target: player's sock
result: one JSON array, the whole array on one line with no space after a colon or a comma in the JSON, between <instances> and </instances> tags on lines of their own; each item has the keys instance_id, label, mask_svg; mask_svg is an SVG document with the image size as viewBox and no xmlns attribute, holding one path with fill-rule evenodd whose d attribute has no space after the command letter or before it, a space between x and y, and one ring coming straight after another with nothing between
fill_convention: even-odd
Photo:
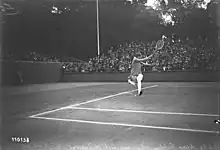
<instances>
[{"instance_id":1,"label":"player's sock","mask_svg":"<svg viewBox=\"0 0 220 150\"><path fill-rule=\"evenodd\" d=\"M141 87L141 82L139 82L137 83L138 91L138 95L141 95L142 94Z\"/></svg>"}]
</instances>

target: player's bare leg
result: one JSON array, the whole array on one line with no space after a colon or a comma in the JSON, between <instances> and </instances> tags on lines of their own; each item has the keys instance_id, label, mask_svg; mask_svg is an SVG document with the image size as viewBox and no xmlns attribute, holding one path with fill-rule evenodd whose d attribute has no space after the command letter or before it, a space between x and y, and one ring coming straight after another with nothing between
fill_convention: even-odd
<instances>
[{"instance_id":1,"label":"player's bare leg","mask_svg":"<svg viewBox=\"0 0 220 150\"><path fill-rule=\"evenodd\" d=\"M137 82L133 81L131 77L128 78L128 83L132 85L136 90L138 86L137 87ZM136 78L135 80L137 81Z\"/></svg>"},{"instance_id":2,"label":"player's bare leg","mask_svg":"<svg viewBox=\"0 0 220 150\"><path fill-rule=\"evenodd\" d=\"M134 86L136 86L135 80L137 79L135 79L131 76L129 76L128 79L128 83Z\"/></svg>"},{"instance_id":3,"label":"player's bare leg","mask_svg":"<svg viewBox=\"0 0 220 150\"><path fill-rule=\"evenodd\" d=\"M135 82L133 81L130 80L132 79L128 79L128 83L134 86L136 86Z\"/></svg>"}]
</instances>

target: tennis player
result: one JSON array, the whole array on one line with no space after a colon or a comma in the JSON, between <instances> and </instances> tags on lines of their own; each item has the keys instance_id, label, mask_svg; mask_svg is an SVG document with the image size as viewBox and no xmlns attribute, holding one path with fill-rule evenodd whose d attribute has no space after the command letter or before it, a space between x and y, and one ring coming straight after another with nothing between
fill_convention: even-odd
<instances>
[{"instance_id":1,"label":"tennis player","mask_svg":"<svg viewBox=\"0 0 220 150\"><path fill-rule=\"evenodd\" d=\"M143 75L141 69L141 64L148 65L148 66L152 66L152 64L148 64L146 61L150 59L153 55L153 54L145 58L141 58L141 54L139 51L135 56L132 61L131 72L130 76L128 78L128 83L134 86L138 89L138 92L136 96L141 96L143 92L142 91L142 86L141 84L143 79ZM145 62L147 63L144 63Z\"/></svg>"},{"instance_id":2,"label":"tennis player","mask_svg":"<svg viewBox=\"0 0 220 150\"><path fill-rule=\"evenodd\" d=\"M162 40L157 41L155 49L151 55L145 58L141 58L141 54L140 52L136 53L136 54L132 61L131 72L130 76L128 78L128 83L133 85L133 86L137 87L138 91L138 94L135 96L139 96L142 95L143 91L142 93L141 83L143 79L143 75L141 69L141 64L147 65L149 66L153 66L153 64L148 64L146 61L150 59L157 51L157 50L161 50L163 48L164 44L164 39L166 38L163 34L162 39Z\"/></svg>"}]
</instances>

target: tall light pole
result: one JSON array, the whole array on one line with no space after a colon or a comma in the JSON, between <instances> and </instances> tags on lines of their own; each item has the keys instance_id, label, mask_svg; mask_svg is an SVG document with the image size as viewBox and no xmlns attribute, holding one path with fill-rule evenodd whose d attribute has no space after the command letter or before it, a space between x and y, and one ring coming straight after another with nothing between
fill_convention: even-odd
<instances>
[{"instance_id":1,"label":"tall light pole","mask_svg":"<svg viewBox=\"0 0 220 150\"><path fill-rule=\"evenodd\" d=\"M218 44L218 48L217 53L219 58L220 54L220 17L219 19L220 15L220 4L218 1L217 6L217 11L216 9L217 13L216 11L217 15L216 14L217 18L216 17L217 21L218 33L218 39L217 40ZM218 69L220 69L220 64L219 66L220 61L218 58L217 65Z\"/></svg>"},{"instance_id":2,"label":"tall light pole","mask_svg":"<svg viewBox=\"0 0 220 150\"><path fill-rule=\"evenodd\" d=\"M99 19L99 0L96 0L96 15L97 13L96 20L97 34L97 51L99 57L100 54L100 35L99 22L100 24Z\"/></svg>"},{"instance_id":3,"label":"tall light pole","mask_svg":"<svg viewBox=\"0 0 220 150\"><path fill-rule=\"evenodd\" d=\"M2 56L3 52L3 13L4 13L2 8L1 10L0 8L0 58ZM0 87L2 84L2 78L3 74L1 68L2 70L2 64L0 59ZM0 4L1 8L3 4L3 2L4 1L0 0Z\"/></svg>"}]
</instances>

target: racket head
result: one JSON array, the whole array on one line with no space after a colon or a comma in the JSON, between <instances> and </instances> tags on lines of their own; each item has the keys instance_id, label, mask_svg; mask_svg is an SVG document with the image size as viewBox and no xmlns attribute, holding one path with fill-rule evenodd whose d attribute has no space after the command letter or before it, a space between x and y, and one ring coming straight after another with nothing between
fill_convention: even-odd
<instances>
[{"instance_id":1,"label":"racket head","mask_svg":"<svg viewBox=\"0 0 220 150\"><path fill-rule=\"evenodd\" d=\"M162 40L158 40L156 44L156 49L158 50L162 49L164 45L164 41Z\"/></svg>"}]
</instances>

